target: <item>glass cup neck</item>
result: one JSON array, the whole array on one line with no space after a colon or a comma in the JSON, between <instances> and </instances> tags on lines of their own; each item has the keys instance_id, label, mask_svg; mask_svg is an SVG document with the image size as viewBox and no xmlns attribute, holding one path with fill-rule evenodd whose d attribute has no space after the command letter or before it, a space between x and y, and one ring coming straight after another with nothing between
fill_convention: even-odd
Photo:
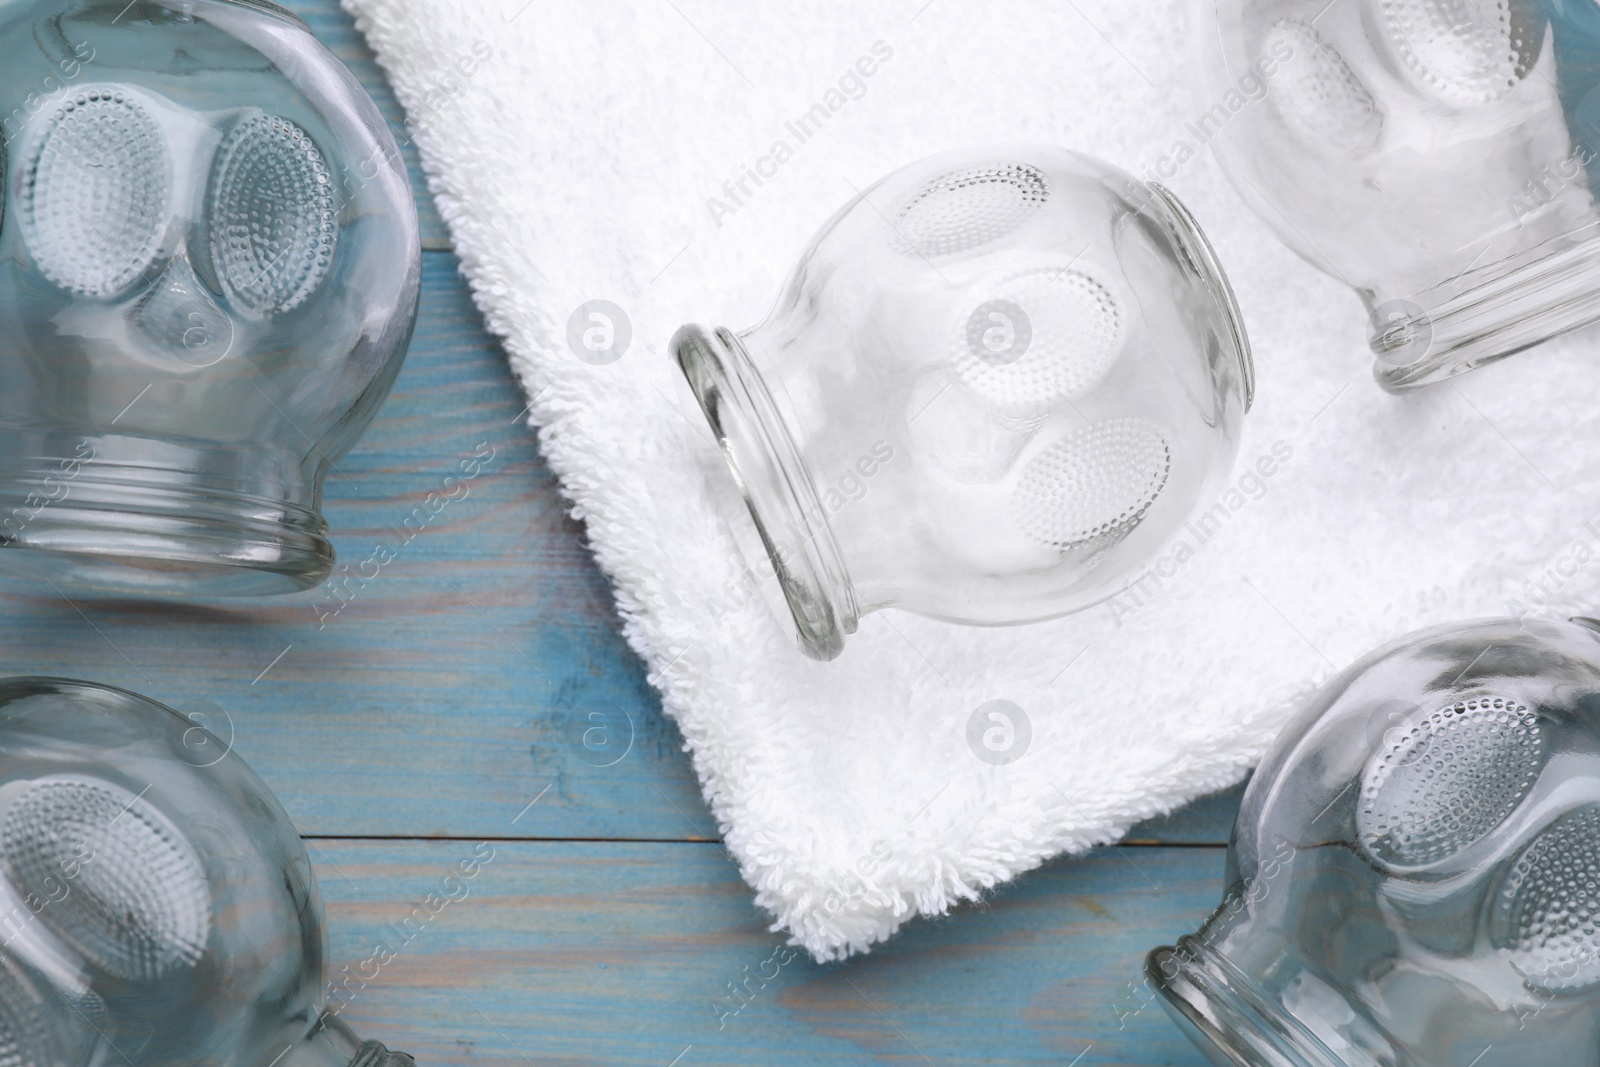
<instances>
[{"instance_id":1,"label":"glass cup neck","mask_svg":"<svg viewBox=\"0 0 1600 1067\"><path fill-rule=\"evenodd\" d=\"M754 520L796 626L802 651L816 660L831 660L841 653L845 636L856 631L860 612L853 585L811 476L780 410L742 340L728 329L687 325L676 333L670 345L711 427Z\"/></svg>"},{"instance_id":2,"label":"glass cup neck","mask_svg":"<svg viewBox=\"0 0 1600 1067\"><path fill-rule=\"evenodd\" d=\"M0 571L47 579L62 588L144 595L235 596L294 592L319 584L331 570L333 553L319 509L321 470L282 450L228 448L130 435L72 433L7 427L0 449Z\"/></svg>"},{"instance_id":3,"label":"glass cup neck","mask_svg":"<svg viewBox=\"0 0 1600 1067\"><path fill-rule=\"evenodd\" d=\"M1370 346L1376 357L1375 377L1386 390L1398 393L1451 378L1600 320L1600 223L1592 223L1507 259L1461 273L1425 292L1405 295L1379 294L1369 298L1371 323Z\"/></svg>"},{"instance_id":4,"label":"glass cup neck","mask_svg":"<svg viewBox=\"0 0 1600 1067\"><path fill-rule=\"evenodd\" d=\"M281 1052L277 1067L415 1067L415 1061L408 1054L391 1051L378 1041L363 1041L333 1013L324 1012L309 1032L296 1044Z\"/></svg>"},{"instance_id":5,"label":"glass cup neck","mask_svg":"<svg viewBox=\"0 0 1600 1067\"><path fill-rule=\"evenodd\" d=\"M1225 323L1229 348L1237 362L1243 394L1243 406L1246 414L1252 409L1255 392L1255 371L1252 351L1240 306L1213 247L1191 212L1170 190L1155 182L1147 182L1145 187L1153 198L1146 203L1163 208L1182 255L1213 297Z\"/></svg>"},{"instance_id":6,"label":"glass cup neck","mask_svg":"<svg viewBox=\"0 0 1600 1067\"><path fill-rule=\"evenodd\" d=\"M1211 945L1204 934L1182 937L1175 946L1166 946L1153 950L1146 959L1146 975L1163 999L1163 1005L1180 1028L1218 1067L1375 1067L1377 1060L1341 1058Z\"/></svg>"}]
</instances>

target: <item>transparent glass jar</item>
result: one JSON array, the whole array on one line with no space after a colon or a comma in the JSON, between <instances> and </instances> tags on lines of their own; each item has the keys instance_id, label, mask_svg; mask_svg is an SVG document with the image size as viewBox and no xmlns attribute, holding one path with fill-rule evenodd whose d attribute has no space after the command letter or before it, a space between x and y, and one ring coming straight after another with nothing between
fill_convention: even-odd
<instances>
[{"instance_id":1,"label":"transparent glass jar","mask_svg":"<svg viewBox=\"0 0 1600 1067\"><path fill-rule=\"evenodd\" d=\"M1200 932L1150 954L1146 969L1176 1019L1216 1064L1310 1067L1494 1067L1594 1063L1600 1052L1600 623L1496 619L1433 627L1406 637L1356 662L1319 693L1277 741L1246 790L1229 851L1226 900Z\"/></svg>"},{"instance_id":2,"label":"transparent glass jar","mask_svg":"<svg viewBox=\"0 0 1600 1067\"><path fill-rule=\"evenodd\" d=\"M1393 391L1443 380L1600 319L1600 219L1595 210L1593 165L1600 137L1600 7L1582 0L1194 0L1200 13L1203 111L1188 128L1187 146L1211 145L1244 197L1289 246L1314 265L1355 288L1369 309L1377 379Z\"/></svg>"},{"instance_id":3,"label":"transparent glass jar","mask_svg":"<svg viewBox=\"0 0 1600 1067\"><path fill-rule=\"evenodd\" d=\"M874 185L828 221L803 255L767 322L743 333L686 325L671 344L746 498L808 655L833 659L863 613L892 606L959 623L1004 624L1041 620L1081 609L1114 595L1218 487L1234 459L1252 384L1248 344L1228 285L1195 221L1170 194L1092 158L1050 146L1016 145L947 153L907 166Z\"/></svg>"},{"instance_id":4,"label":"transparent glass jar","mask_svg":"<svg viewBox=\"0 0 1600 1067\"><path fill-rule=\"evenodd\" d=\"M0 1046L6 1062L31 1067L88 1067L112 1063L143 1067L409 1067L412 1058L359 1039L322 1005L326 950L320 897L302 839L263 783L219 737L162 705L124 690L64 679L25 678L0 681Z\"/></svg>"},{"instance_id":5,"label":"transparent glass jar","mask_svg":"<svg viewBox=\"0 0 1600 1067\"><path fill-rule=\"evenodd\" d=\"M301 21L271 3L220 0L15 0L0 7L0 170L5 192L0 232L0 569L72 588L178 595L271 594L308 588L326 577L334 557L320 510L322 479L370 422L397 374L416 317L421 249L414 204L395 141L369 96Z\"/></svg>"}]
</instances>

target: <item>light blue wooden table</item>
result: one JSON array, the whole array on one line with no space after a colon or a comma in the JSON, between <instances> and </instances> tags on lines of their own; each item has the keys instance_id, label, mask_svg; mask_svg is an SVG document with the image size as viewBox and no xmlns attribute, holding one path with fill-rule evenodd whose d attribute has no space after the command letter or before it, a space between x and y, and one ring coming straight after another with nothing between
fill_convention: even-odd
<instances>
[{"instance_id":1,"label":"light blue wooden table","mask_svg":"<svg viewBox=\"0 0 1600 1067\"><path fill-rule=\"evenodd\" d=\"M426 245L421 321L404 372L376 424L327 485L327 512L342 560L359 560L482 442L495 449L488 473L322 629L309 597L198 606L75 600L17 582L0 582L0 667L5 673L60 674L125 686L210 719L272 786L306 837L326 899L335 969L364 959L458 862L488 843L494 855L464 898L426 925L343 1013L357 1029L434 1065L665 1067L868 1064L1203 1064L1138 984L1143 952L1197 926L1220 898L1223 850L1237 795L1203 801L1175 817L1139 828L1123 846L1052 864L941 921L920 921L864 959L824 967L796 957L734 1014L729 984L742 984L781 943L722 850L680 741L617 629L608 585L596 570L519 413L524 406L498 345L484 332L407 144ZM402 135L401 112L353 26L332 0L298 0L291 5L359 75ZM627 757L605 768L579 757L588 712L601 708L632 725Z\"/></svg>"}]
</instances>

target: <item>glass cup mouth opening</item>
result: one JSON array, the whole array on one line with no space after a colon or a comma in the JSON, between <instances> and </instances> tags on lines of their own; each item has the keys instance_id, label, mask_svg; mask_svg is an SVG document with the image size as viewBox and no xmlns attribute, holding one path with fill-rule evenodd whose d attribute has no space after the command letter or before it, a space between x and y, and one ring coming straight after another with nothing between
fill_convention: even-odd
<instances>
[{"instance_id":1,"label":"glass cup mouth opening","mask_svg":"<svg viewBox=\"0 0 1600 1067\"><path fill-rule=\"evenodd\" d=\"M1181 937L1175 945L1156 948L1146 957L1146 976L1162 998L1162 1005L1186 1036L1218 1067L1359 1067L1337 1056L1315 1034L1273 1002L1269 996L1206 941L1203 934Z\"/></svg>"},{"instance_id":2,"label":"glass cup mouth opening","mask_svg":"<svg viewBox=\"0 0 1600 1067\"><path fill-rule=\"evenodd\" d=\"M0 572L50 584L62 592L158 598L279 595L316 587L331 573L334 555L324 518L309 501L289 499L288 486L196 473L216 467L201 450L185 450L187 462L114 461L115 440L83 438L77 451L62 455L12 456L0 462Z\"/></svg>"},{"instance_id":3,"label":"glass cup mouth opening","mask_svg":"<svg viewBox=\"0 0 1600 1067\"><path fill-rule=\"evenodd\" d=\"M1210 241L1189 209L1168 189L1156 182L1145 182L1145 186L1154 194L1154 203L1164 210L1177 237L1182 252L1189 260L1188 266L1198 275L1212 296L1229 332L1228 338L1232 352L1237 360L1243 394L1243 409L1246 414L1252 409L1255 392L1255 372L1253 355L1242 313L1235 294Z\"/></svg>"},{"instance_id":4,"label":"glass cup mouth opening","mask_svg":"<svg viewBox=\"0 0 1600 1067\"><path fill-rule=\"evenodd\" d=\"M1369 302L1371 314L1369 344L1375 356L1374 376L1382 388L1397 394L1444 381L1600 321L1600 221L1514 257L1450 279L1418 295Z\"/></svg>"},{"instance_id":5,"label":"glass cup mouth opening","mask_svg":"<svg viewBox=\"0 0 1600 1067\"><path fill-rule=\"evenodd\" d=\"M670 346L709 424L757 528L790 613L801 650L811 659L829 661L841 654L846 635L856 632L860 613L840 550L826 519L812 479L775 402L740 338L728 329L689 324L677 331Z\"/></svg>"}]
</instances>

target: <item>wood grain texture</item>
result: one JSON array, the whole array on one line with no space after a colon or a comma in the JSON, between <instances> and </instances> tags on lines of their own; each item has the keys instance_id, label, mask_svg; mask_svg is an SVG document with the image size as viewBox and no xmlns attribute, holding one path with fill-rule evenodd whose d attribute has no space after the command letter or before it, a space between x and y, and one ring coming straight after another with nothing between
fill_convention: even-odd
<instances>
[{"instance_id":1,"label":"wood grain texture","mask_svg":"<svg viewBox=\"0 0 1600 1067\"><path fill-rule=\"evenodd\" d=\"M799 956L788 961L718 847L704 844L495 843L495 857L430 921L399 925L476 846L468 842L316 842L315 859L328 904L335 975L354 974L383 947L396 955L364 989L356 980L343 1015L361 1034L412 1052L425 1067L478 1064L499 1067L668 1067L902 1064L1202 1065L1203 1061L1165 1016L1140 980L1143 954L1200 924L1220 897L1221 852L1211 848L1106 850L1079 861L1053 864L945 921L917 924L869 955L845 964L818 966Z\"/></svg>"}]
</instances>

